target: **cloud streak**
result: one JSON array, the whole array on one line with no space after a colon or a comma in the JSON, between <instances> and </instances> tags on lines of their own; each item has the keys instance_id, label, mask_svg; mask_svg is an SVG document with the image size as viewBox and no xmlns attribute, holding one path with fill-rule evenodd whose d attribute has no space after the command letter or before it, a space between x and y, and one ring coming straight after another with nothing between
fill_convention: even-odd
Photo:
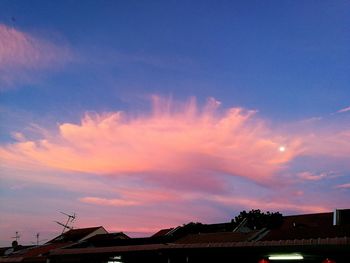
<instances>
[{"instance_id":1,"label":"cloud streak","mask_svg":"<svg viewBox=\"0 0 350 263\"><path fill-rule=\"evenodd\" d=\"M350 183L344 183L346 184L341 184L336 186L335 188L340 189L350 189Z\"/></svg>"},{"instance_id":2,"label":"cloud streak","mask_svg":"<svg viewBox=\"0 0 350 263\"><path fill-rule=\"evenodd\" d=\"M344 108L337 111L337 113L342 113L349 112L350 110L350 106L345 108Z\"/></svg>"},{"instance_id":3,"label":"cloud streak","mask_svg":"<svg viewBox=\"0 0 350 263\"><path fill-rule=\"evenodd\" d=\"M79 201L86 203L97 205L114 206L120 207L121 206L131 206L140 205L140 203L136 201L132 201L123 199L111 199L95 197L84 197L79 199L81 200Z\"/></svg>"},{"instance_id":4,"label":"cloud streak","mask_svg":"<svg viewBox=\"0 0 350 263\"><path fill-rule=\"evenodd\" d=\"M97 205L121 207L126 206L136 206L153 205L157 203L164 202L172 202L182 200L184 199L186 195L179 196L177 193L169 191L162 191L158 189L153 189L149 190L141 188L134 187L134 191L119 189L117 190L119 197L117 198L108 198L102 197L90 196L79 198L79 201L85 203Z\"/></svg>"},{"instance_id":5,"label":"cloud streak","mask_svg":"<svg viewBox=\"0 0 350 263\"><path fill-rule=\"evenodd\" d=\"M70 50L67 46L59 46L47 40L41 38L0 23L0 86L2 90L12 88L15 84L32 81L34 73L48 69L54 69L72 59L72 54Z\"/></svg>"},{"instance_id":6,"label":"cloud streak","mask_svg":"<svg viewBox=\"0 0 350 263\"><path fill-rule=\"evenodd\" d=\"M327 177L327 173L324 173L316 174L306 171L304 172L298 173L297 176L303 180L312 181L318 181L323 179Z\"/></svg>"}]
</instances>

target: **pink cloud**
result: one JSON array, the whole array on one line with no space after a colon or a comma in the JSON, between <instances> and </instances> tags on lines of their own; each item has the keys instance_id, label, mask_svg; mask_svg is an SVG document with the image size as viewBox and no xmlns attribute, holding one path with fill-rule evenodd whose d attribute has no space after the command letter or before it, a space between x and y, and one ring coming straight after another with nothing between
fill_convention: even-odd
<instances>
[{"instance_id":1,"label":"pink cloud","mask_svg":"<svg viewBox=\"0 0 350 263\"><path fill-rule=\"evenodd\" d=\"M247 210L259 208L259 209L269 211L295 211L303 213L317 213L330 211L333 209L327 205L313 204L308 204L304 202L303 203L293 202L288 201L283 199L275 200L271 199L267 200L255 198L234 196L234 197L217 196L212 198L212 200L216 200L218 202L226 205L230 205L234 207L240 206Z\"/></svg>"},{"instance_id":2,"label":"pink cloud","mask_svg":"<svg viewBox=\"0 0 350 263\"><path fill-rule=\"evenodd\" d=\"M336 186L335 188L340 189L350 189L350 183L345 183L347 184L341 184Z\"/></svg>"},{"instance_id":3,"label":"pink cloud","mask_svg":"<svg viewBox=\"0 0 350 263\"><path fill-rule=\"evenodd\" d=\"M82 202L96 205L115 206L131 206L140 205L140 203L136 201L127 200L123 199L110 199L95 197L86 197L78 199Z\"/></svg>"},{"instance_id":4,"label":"pink cloud","mask_svg":"<svg viewBox=\"0 0 350 263\"><path fill-rule=\"evenodd\" d=\"M118 194L122 197L116 198L106 198L87 196L89 197L78 198L81 202L95 205L110 206L122 207L123 206L141 206L149 204L153 205L160 202L174 201L178 201L183 199L184 197L174 193L162 191L155 189L149 190L138 188L134 188L134 191L130 191L119 189Z\"/></svg>"},{"instance_id":5,"label":"pink cloud","mask_svg":"<svg viewBox=\"0 0 350 263\"><path fill-rule=\"evenodd\" d=\"M313 156L327 156L337 158L349 158L350 154L350 130L346 129L340 130L342 131L333 130L325 132L320 131L318 134L315 133L311 135L305 135L305 145L304 143L305 150L303 154Z\"/></svg>"},{"instance_id":6,"label":"pink cloud","mask_svg":"<svg viewBox=\"0 0 350 263\"><path fill-rule=\"evenodd\" d=\"M33 73L48 68L54 68L72 59L72 55L68 47L64 46L59 46L46 40L18 30L12 27L7 26L3 24L0 24L0 82L2 89L5 89L11 87L16 83L25 81L31 81L33 78Z\"/></svg>"},{"instance_id":7,"label":"pink cloud","mask_svg":"<svg viewBox=\"0 0 350 263\"><path fill-rule=\"evenodd\" d=\"M304 172L298 173L297 176L302 179L305 180L313 181L317 181L325 178L326 176L327 178L327 174L325 173L315 174L311 172L306 171Z\"/></svg>"},{"instance_id":8,"label":"pink cloud","mask_svg":"<svg viewBox=\"0 0 350 263\"><path fill-rule=\"evenodd\" d=\"M7 162L17 166L32 164L59 170L110 175L143 174L171 175L179 179L188 179L190 175L206 176L217 173L245 177L255 181L262 182L270 179L302 151L300 139L278 133L266 126L263 121L256 117L255 112L245 110L241 108L232 108L220 111L218 102L212 99L202 108L197 107L194 99L182 104L178 104L158 97L154 97L153 113L135 117L122 112L98 114L87 113L79 124L67 123L60 124L57 131L47 131L40 140L29 140L23 134L18 142L0 148L0 156ZM282 152L278 149L282 144L287 149Z\"/></svg>"}]
</instances>

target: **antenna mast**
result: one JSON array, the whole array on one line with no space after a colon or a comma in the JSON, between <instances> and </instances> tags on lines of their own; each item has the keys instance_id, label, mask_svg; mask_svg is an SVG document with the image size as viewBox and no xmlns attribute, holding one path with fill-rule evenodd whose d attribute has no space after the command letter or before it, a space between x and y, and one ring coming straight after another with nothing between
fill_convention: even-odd
<instances>
[{"instance_id":1,"label":"antenna mast","mask_svg":"<svg viewBox=\"0 0 350 263\"><path fill-rule=\"evenodd\" d=\"M66 217L67 215L67 220L65 224L60 222L56 221L55 222L60 225L64 227L63 228L61 235L62 234L64 233L66 229L71 229L69 230L73 229L73 227L68 225L71 223L74 223L72 222L76 219L76 215L74 212L73 215L68 214L63 212L59 212L65 215Z\"/></svg>"},{"instance_id":2,"label":"antenna mast","mask_svg":"<svg viewBox=\"0 0 350 263\"><path fill-rule=\"evenodd\" d=\"M17 232L16 230L15 235L15 236L11 238L14 238L17 243L20 237L18 230Z\"/></svg>"}]
</instances>

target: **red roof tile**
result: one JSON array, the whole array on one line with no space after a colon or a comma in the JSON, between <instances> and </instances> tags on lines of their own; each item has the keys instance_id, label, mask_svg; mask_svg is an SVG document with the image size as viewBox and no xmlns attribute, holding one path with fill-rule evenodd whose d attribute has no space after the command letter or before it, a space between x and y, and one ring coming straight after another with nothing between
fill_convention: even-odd
<instances>
[{"instance_id":1,"label":"red roof tile","mask_svg":"<svg viewBox=\"0 0 350 263\"><path fill-rule=\"evenodd\" d=\"M210 233L206 233L194 234L188 235L175 241L175 243L180 244L204 243L216 243L235 242L246 241L256 235L258 231L253 231L248 233L234 232L228 232Z\"/></svg>"}]
</instances>

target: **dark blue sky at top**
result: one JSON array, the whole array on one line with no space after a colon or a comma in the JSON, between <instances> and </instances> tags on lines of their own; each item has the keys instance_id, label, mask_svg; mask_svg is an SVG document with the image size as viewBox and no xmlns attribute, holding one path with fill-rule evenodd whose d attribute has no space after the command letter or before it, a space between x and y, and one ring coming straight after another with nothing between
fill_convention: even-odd
<instances>
[{"instance_id":1,"label":"dark blue sky at top","mask_svg":"<svg viewBox=\"0 0 350 263\"><path fill-rule=\"evenodd\" d=\"M143 107L134 103L135 99L152 94L171 95L180 99L196 96L201 103L211 96L223 102L224 107L238 106L259 110L260 114L274 120L298 120L330 113L350 105L350 51L350 1L4 1L0 3L0 22L48 40L69 46L76 60L62 68L49 73L34 83L26 83L3 94L0 102L5 107L14 111L30 111L36 119L46 115L57 117L58 122L62 116L78 120L84 111L107 111Z\"/></svg>"}]
</instances>

